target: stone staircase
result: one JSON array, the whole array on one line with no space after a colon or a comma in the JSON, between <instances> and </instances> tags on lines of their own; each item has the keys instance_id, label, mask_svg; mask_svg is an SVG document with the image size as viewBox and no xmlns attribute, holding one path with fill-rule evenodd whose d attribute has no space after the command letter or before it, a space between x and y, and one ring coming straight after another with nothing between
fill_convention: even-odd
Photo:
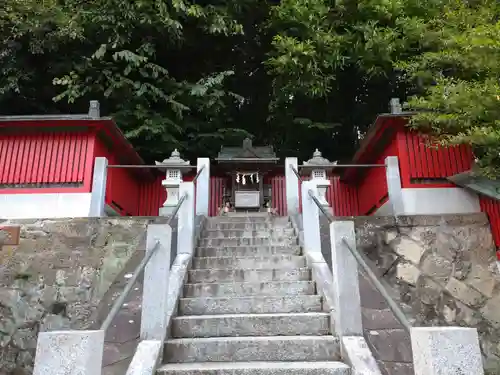
<instances>
[{"instance_id":1,"label":"stone staircase","mask_svg":"<svg viewBox=\"0 0 500 375\"><path fill-rule=\"evenodd\" d=\"M318 295L295 235L287 218L272 218L265 214L253 214L249 216L226 216L209 219L195 254L183 295L179 302L178 316L172 320L171 331L164 350L163 363L156 373L167 375L246 375L252 374L287 375L347 375L351 373L349 367L341 362L339 338L332 334L329 313L322 312L322 299Z\"/></svg>"}]
</instances>

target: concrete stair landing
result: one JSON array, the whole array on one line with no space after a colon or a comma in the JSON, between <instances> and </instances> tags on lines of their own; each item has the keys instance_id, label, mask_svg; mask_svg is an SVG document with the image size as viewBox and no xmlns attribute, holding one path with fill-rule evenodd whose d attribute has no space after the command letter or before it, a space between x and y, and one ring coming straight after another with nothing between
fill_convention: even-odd
<instances>
[{"instance_id":1,"label":"concrete stair landing","mask_svg":"<svg viewBox=\"0 0 500 375\"><path fill-rule=\"evenodd\" d=\"M288 219L252 214L213 218L209 219L193 259L193 267L188 273L188 279L179 302L178 316L173 318L170 334L164 348L164 363L158 370L158 374L171 375L351 375L349 367L340 361L340 346L338 338L332 334L329 314L322 312L322 299L316 293L316 288Z\"/></svg>"}]
</instances>

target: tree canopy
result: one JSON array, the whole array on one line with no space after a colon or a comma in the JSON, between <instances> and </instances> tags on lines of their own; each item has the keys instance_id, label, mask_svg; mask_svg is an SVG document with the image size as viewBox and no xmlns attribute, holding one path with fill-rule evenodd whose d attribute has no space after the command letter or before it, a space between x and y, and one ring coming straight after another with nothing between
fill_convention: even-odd
<instances>
[{"instance_id":1,"label":"tree canopy","mask_svg":"<svg viewBox=\"0 0 500 375\"><path fill-rule=\"evenodd\" d=\"M500 33L498 4L492 0L286 0L276 1L254 0L94 0L85 2L74 0L5 0L6 6L0 10L0 111L5 114L86 112L89 99L99 99L104 113L112 115L139 152L149 161L165 157L176 146L187 157L214 154L222 144L240 143L245 136L252 135L256 142L276 146L279 155L296 155L303 159L309 158L316 147L332 160L348 160L358 145L359 137L379 113L386 112L390 97L408 100L408 108L419 111L411 125L430 132L442 143L471 143L483 171L497 174L500 152L498 65Z\"/></svg>"}]
</instances>

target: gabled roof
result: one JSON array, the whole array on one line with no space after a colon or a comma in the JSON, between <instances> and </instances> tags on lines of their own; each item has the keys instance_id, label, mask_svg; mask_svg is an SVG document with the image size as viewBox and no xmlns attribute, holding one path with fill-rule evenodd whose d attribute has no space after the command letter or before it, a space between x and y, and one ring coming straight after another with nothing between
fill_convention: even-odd
<instances>
[{"instance_id":1,"label":"gabled roof","mask_svg":"<svg viewBox=\"0 0 500 375\"><path fill-rule=\"evenodd\" d=\"M248 161L256 161L254 162L263 161L276 161L280 159L277 158L272 146L261 146L255 147L252 145L252 141L247 137L243 142L242 147L225 147L223 146L218 154L217 161L226 161L224 162L233 161L237 162Z\"/></svg>"},{"instance_id":2,"label":"gabled roof","mask_svg":"<svg viewBox=\"0 0 500 375\"><path fill-rule=\"evenodd\" d=\"M383 149L384 143L387 139L394 135L396 131L401 130L408 120L408 118L415 114L414 112L404 112L395 114L389 113L378 115L374 123L368 130L362 140L359 148L353 157L351 163L354 166L343 169L342 178L348 180L355 180L361 173L362 175L363 168L356 167L355 164L369 164L373 163Z\"/></svg>"}]
</instances>

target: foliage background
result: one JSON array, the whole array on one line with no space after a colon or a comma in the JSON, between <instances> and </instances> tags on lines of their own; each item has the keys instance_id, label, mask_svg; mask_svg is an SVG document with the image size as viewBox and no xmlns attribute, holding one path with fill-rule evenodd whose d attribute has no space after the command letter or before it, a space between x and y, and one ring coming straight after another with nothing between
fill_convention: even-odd
<instances>
[{"instance_id":1,"label":"foliage background","mask_svg":"<svg viewBox=\"0 0 500 375\"><path fill-rule=\"evenodd\" d=\"M410 109L420 111L410 125L432 133L441 143L471 143L483 171L495 177L499 163L499 48L500 42L499 5L493 0L291 0L274 1L254 0L91 0L5 0L5 7L0 10L0 114L86 113L89 99L101 101L102 113L112 115L142 156L149 161L163 159L175 146L189 159L201 155L214 156L220 146L240 143L245 136L251 135L256 143L274 145L280 156L295 155L304 161L317 147L331 160L348 160L358 146L359 138L379 113L386 112L390 97L400 97Z\"/></svg>"}]
</instances>

